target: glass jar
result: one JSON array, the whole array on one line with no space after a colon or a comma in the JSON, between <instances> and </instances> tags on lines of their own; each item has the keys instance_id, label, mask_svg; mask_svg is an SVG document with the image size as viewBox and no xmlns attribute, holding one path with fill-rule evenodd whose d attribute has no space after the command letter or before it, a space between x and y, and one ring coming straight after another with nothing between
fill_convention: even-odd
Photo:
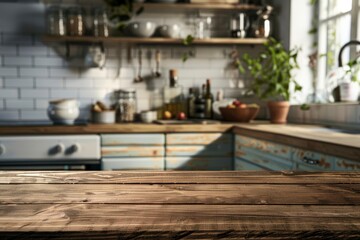
<instances>
[{"instance_id":1,"label":"glass jar","mask_svg":"<svg viewBox=\"0 0 360 240\"><path fill-rule=\"evenodd\" d=\"M94 36L99 37L109 37L108 18L106 10L107 9L102 8L98 9L97 7L93 12L93 22Z\"/></svg>"},{"instance_id":2,"label":"glass jar","mask_svg":"<svg viewBox=\"0 0 360 240\"><path fill-rule=\"evenodd\" d=\"M85 35L84 15L83 10L81 7L72 7L68 9L67 20L67 27L68 35L73 36L81 36Z\"/></svg>"},{"instance_id":3,"label":"glass jar","mask_svg":"<svg viewBox=\"0 0 360 240\"><path fill-rule=\"evenodd\" d=\"M132 89L128 89L130 90L119 90L115 92L115 95L117 95L117 122L133 122L135 118L137 102L136 97L136 91Z\"/></svg>"},{"instance_id":4,"label":"glass jar","mask_svg":"<svg viewBox=\"0 0 360 240\"><path fill-rule=\"evenodd\" d=\"M270 17L273 10L273 7L269 5L266 6L264 6L261 10L257 11L258 18L256 22L254 27L255 29L255 37L260 38L269 38L272 32L272 21Z\"/></svg>"},{"instance_id":5,"label":"glass jar","mask_svg":"<svg viewBox=\"0 0 360 240\"><path fill-rule=\"evenodd\" d=\"M47 9L46 13L46 17L47 33L51 35L62 36L66 35L66 27L64 10L58 6L52 6Z\"/></svg>"}]
</instances>

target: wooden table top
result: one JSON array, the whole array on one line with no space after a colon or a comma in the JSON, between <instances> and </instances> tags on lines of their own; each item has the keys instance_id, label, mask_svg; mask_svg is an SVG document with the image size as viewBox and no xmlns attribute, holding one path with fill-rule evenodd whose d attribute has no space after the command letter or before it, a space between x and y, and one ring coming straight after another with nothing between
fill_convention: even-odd
<instances>
[{"instance_id":1,"label":"wooden table top","mask_svg":"<svg viewBox=\"0 0 360 240\"><path fill-rule=\"evenodd\" d=\"M360 173L319 173L221 172L103 172L0 172L0 239L47 239L52 237L58 239L217 239L360 239Z\"/></svg>"}]
</instances>

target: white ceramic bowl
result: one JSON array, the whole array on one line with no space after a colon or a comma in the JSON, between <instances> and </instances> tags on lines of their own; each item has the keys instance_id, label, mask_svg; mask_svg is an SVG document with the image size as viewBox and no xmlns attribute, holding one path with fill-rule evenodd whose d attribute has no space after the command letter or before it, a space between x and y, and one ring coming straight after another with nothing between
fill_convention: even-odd
<instances>
[{"instance_id":1,"label":"white ceramic bowl","mask_svg":"<svg viewBox=\"0 0 360 240\"><path fill-rule=\"evenodd\" d=\"M134 22L130 23L127 27L127 32L128 30L129 34L135 37L151 37L154 33L156 29L156 24L152 22L148 21L143 21L145 22Z\"/></svg>"},{"instance_id":2,"label":"white ceramic bowl","mask_svg":"<svg viewBox=\"0 0 360 240\"><path fill-rule=\"evenodd\" d=\"M179 25L175 24L171 25L162 25L157 28L158 30L158 32L161 37L170 38L179 38L180 34L180 29Z\"/></svg>"},{"instance_id":3,"label":"white ceramic bowl","mask_svg":"<svg viewBox=\"0 0 360 240\"><path fill-rule=\"evenodd\" d=\"M49 101L49 106L51 106L53 108L59 109L63 109L74 108L79 107L79 102L75 99L60 99L56 100L53 100Z\"/></svg>"},{"instance_id":4,"label":"white ceramic bowl","mask_svg":"<svg viewBox=\"0 0 360 240\"><path fill-rule=\"evenodd\" d=\"M67 125L73 125L75 121L79 116L79 114L80 112L78 107L70 108L60 108L62 109L51 107L53 106L49 106L47 110L48 118L54 122L54 124Z\"/></svg>"},{"instance_id":5,"label":"white ceramic bowl","mask_svg":"<svg viewBox=\"0 0 360 240\"><path fill-rule=\"evenodd\" d=\"M150 123L156 120L157 120L157 111L144 111L140 113L140 117L141 121L146 123Z\"/></svg>"},{"instance_id":6,"label":"white ceramic bowl","mask_svg":"<svg viewBox=\"0 0 360 240\"><path fill-rule=\"evenodd\" d=\"M93 123L106 124L110 124L115 123L116 116L115 111L109 110L110 111L94 112L93 110L92 115L92 121Z\"/></svg>"}]
</instances>

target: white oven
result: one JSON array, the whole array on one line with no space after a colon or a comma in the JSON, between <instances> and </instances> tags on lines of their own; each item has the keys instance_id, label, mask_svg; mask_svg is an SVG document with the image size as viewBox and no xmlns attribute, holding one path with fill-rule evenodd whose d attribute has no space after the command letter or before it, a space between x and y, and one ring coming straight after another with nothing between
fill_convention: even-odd
<instances>
[{"instance_id":1,"label":"white oven","mask_svg":"<svg viewBox=\"0 0 360 240\"><path fill-rule=\"evenodd\" d=\"M97 135L43 135L39 136L0 136L0 170L96 170L100 169L100 137Z\"/></svg>"}]
</instances>

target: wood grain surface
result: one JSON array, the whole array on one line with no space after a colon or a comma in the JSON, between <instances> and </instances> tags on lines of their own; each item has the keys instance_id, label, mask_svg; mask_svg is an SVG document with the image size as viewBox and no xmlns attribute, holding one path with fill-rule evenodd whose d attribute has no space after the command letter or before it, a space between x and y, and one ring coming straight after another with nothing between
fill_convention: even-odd
<instances>
[{"instance_id":1,"label":"wood grain surface","mask_svg":"<svg viewBox=\"0 0 360 240\"><path fill-rule=\"evenodd\" d=\"M0 175L0 239L221 239L360 239L360 173L302 173L280 172L116 172L8 172L2 171Z\"/></svg>"}]
</instances>

